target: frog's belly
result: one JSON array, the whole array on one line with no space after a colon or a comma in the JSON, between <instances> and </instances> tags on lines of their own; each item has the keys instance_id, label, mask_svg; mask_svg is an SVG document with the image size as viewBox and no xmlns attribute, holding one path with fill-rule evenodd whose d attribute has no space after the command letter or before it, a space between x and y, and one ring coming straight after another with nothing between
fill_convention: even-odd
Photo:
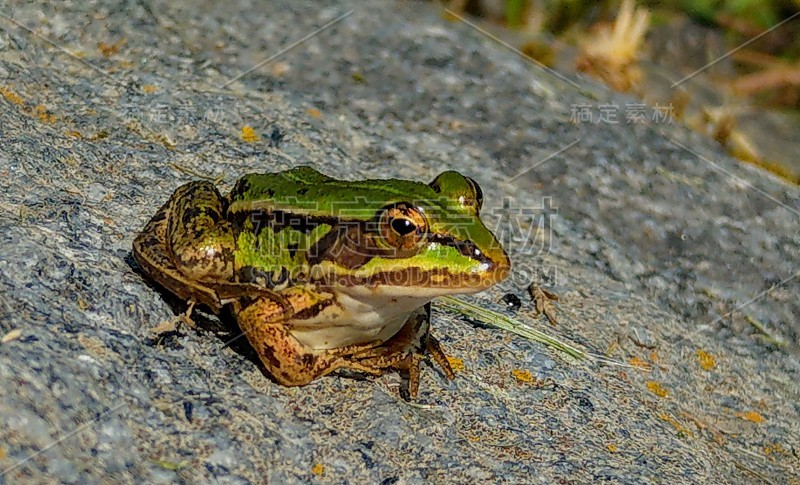
<instances>
[{"instance_id":1,"label":"frog's belly","mask_svg":"<svg viewBox=\"0 0 800 485\"><path fill-rule=\"evenodd\" d=\"M395 335L403 326L412 313L430 301L431 297L397 296L381 294L367 288L349 288L344 291L334 291L336 304L327 307L317 315L308 319L291 321L292 335L303 344L314 349L332 349L350 345L377 341L384 341Z\"/></svg>"}]
</instances>

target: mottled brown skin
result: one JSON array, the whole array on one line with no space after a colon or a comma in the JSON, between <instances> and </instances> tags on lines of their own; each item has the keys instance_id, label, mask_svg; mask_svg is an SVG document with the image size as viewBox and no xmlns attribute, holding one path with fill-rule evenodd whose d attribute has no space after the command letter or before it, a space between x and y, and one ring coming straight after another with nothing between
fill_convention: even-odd
<instances>
[{"instance_id":1,"label":"mottled brown skin","mask_svg":"<svg viewBox=\"0 0 800 485\"><path fill-rule=\"evenodd\" d=\"M222 217L222 200L216 188L208 182L194 182L179 187L134 240L133 255L139 265L148 276L184 300L198 302L206 305L214 311L219 312L227 300L241 296L271 293L268 289L245 283L238 283L229 276L233 271L233 253L217 241L225 241L233 246L233 240L229 227ZM212 244L220 249L211 256L199 254L195 248L202 244ZM217 200L210 211L197 208L197 201ZM181 238L195 241L198 246L187 244ZM191 213L193 218L179 217ZM193 207L189 210L186 206L191 203ZM202 232L200 228L205 228L208 232Z\"/></svg>"},{"instance_id":2,"label":"mottled brown skin","mask_svg":"<svg viewBox=\"0 0 800 485\"><path fill-rule=\"evenodd\" d=\"M283 323L291 313L303 311L308 300L303 295L291 290L291 294L282 294L282 302L270 297L258 297L254 299L237 299L232 302L233 310L239 324L264 365L277 382L287 386L305 385L316 379L341 368L347 368L375 374L381 374L379 367L364 365L351 357L358 352L374 348L379 342L345 347L332 350L316 351L308 348L299 342L292 336L289 327ZM282 305L288 301L291 308L287 311Z\"/></svg>"},{"instance_id":3,"label":"mottled brown skin","mask_svg":"<svg viewBox=\"0 0 800 485\"><path fill-rule=\"evenodd\" d=\"M373 342L327 350L311 349L295 339L287 322L294 316L310 311L316 312L323 303L318 293L299 285L276 291L254 284L237 282L234 276L234 259L235 241L232 228L226 219L226 201L210 182L193 182L177 189L164 206L160 209L133 242L133 256L147 275L182 299L203 303L217 313L227 304L231 304L237 321L268 372L280 383L287 386L301 386L341 368L357 370L377 375L392 369L407 373L409 380L409 394L413 399L417 394L419 379L419 363L429 351L451 380L454 374L439 344L429 333L429 310L412 314L401 331L387 342Z\"/></svg>"}]
</instances>

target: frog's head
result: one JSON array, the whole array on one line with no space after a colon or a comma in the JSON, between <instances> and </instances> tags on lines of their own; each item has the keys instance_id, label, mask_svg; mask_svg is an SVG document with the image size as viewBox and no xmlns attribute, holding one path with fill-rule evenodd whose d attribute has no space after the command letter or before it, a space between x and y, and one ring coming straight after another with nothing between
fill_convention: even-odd
<instances>
[{"instance_id":1,"label":"frog's head","mask_svg":"<svg viewBox=\"0 0 800 485\"><path fill-rule=\"evenodd\" d=\"M440 173L430 184L400 180L370 180L347 183L347 190L357 198L357 203L344 204L334 214L340 228L320 241L321 246L316 261L329 284L337 286L356 286L377 289L387 294L402 296L437 296L481 291L505 279L510 272L510 260L498 241L479 218L482 202L482 191L475 181L454 171ZM348 205L355 209L348 213Z\"/></svg>"}]
</instances>

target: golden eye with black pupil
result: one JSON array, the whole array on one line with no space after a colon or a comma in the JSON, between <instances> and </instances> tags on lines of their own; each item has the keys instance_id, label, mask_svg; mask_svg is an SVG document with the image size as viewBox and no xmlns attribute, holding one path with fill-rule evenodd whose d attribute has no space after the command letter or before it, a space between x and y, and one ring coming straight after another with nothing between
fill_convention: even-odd
<instances>
[{"instance_id":1,"label":"golden eye with black pupil","mask_svg":"<svg viewBox=\"0 0 800 485\"><path fill-rule=\"evenodd\" d=\"M413 222L408 219L400 218L396 218L391 221L392 229L396 232L401 236L405 236L417 229Z\"/></svg>"},{"instance_id":2,"label":"golden eye with black pupil","mask_svg":"<svg viewBox=\"0 0 800 485\"><path fill-rule=\"evenodd\" d=\"M426 238L427 230L427 222L421 210L407 203L399 203L384 208L380 214L378 226L383 241L391 247L401 250L413 250Z\"/></svg>"}]
</instances>

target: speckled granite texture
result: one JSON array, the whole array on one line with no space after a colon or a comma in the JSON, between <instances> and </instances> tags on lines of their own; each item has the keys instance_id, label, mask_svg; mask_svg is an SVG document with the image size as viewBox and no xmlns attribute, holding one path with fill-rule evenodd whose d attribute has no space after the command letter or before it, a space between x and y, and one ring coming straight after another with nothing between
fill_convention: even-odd
<instances>
[{"instance_id":1,"label":"speckled granite texture","mask_svg":"<svg viewBox=\"0 0 800 485\"><path fill-rule=\"evenodd\" d=\"M543 71L461 23L449 21L429 3L394 2L197 2L182 7L159 1L39 4L13 1L3 5L0 26L0 334L8 336L0 352L0 482L396 483L551 482L686 483L798 482L800 442L798 357L790 349L798 341L798 277L771 288L800 270L800 190L724 156L712 143L669 123L575 123L570 120L575 106L634 103L582 79L580 89ZM224 322L200 318L202 328L155 338L149 330L186 308L141 278L130 255L131 239L174 189L201 174L219 178L226 191L241 173L281 170L302 163L342 178L398 176L428 181L445 168L474 176L484 189L488 225L526 230L539 219L524 212L550 202L543 247L531 233L508 239L516 273L506 284L471 299L502 312L499 297L511 290L523 298L520 320L627 366L591 361L576 362L542 346L455 315L435 312L434 331L450 354L464 361L453 383L426 365L419 400L410 404L398 398L399 377L361 378L334 375L303 388L283 389L261 374L246 346L224 346L232 331ZM524 288L533 278L542 280L561 297L557 327L536 316ZM228 81L352 8L352 14L308 41L223 87ZM765 340L750 322L760 322L783 346ZM242 140L242 127L253 126L258 141ZM269 136L284 134L277 146Z\"/></svg>"}]
</instances>

